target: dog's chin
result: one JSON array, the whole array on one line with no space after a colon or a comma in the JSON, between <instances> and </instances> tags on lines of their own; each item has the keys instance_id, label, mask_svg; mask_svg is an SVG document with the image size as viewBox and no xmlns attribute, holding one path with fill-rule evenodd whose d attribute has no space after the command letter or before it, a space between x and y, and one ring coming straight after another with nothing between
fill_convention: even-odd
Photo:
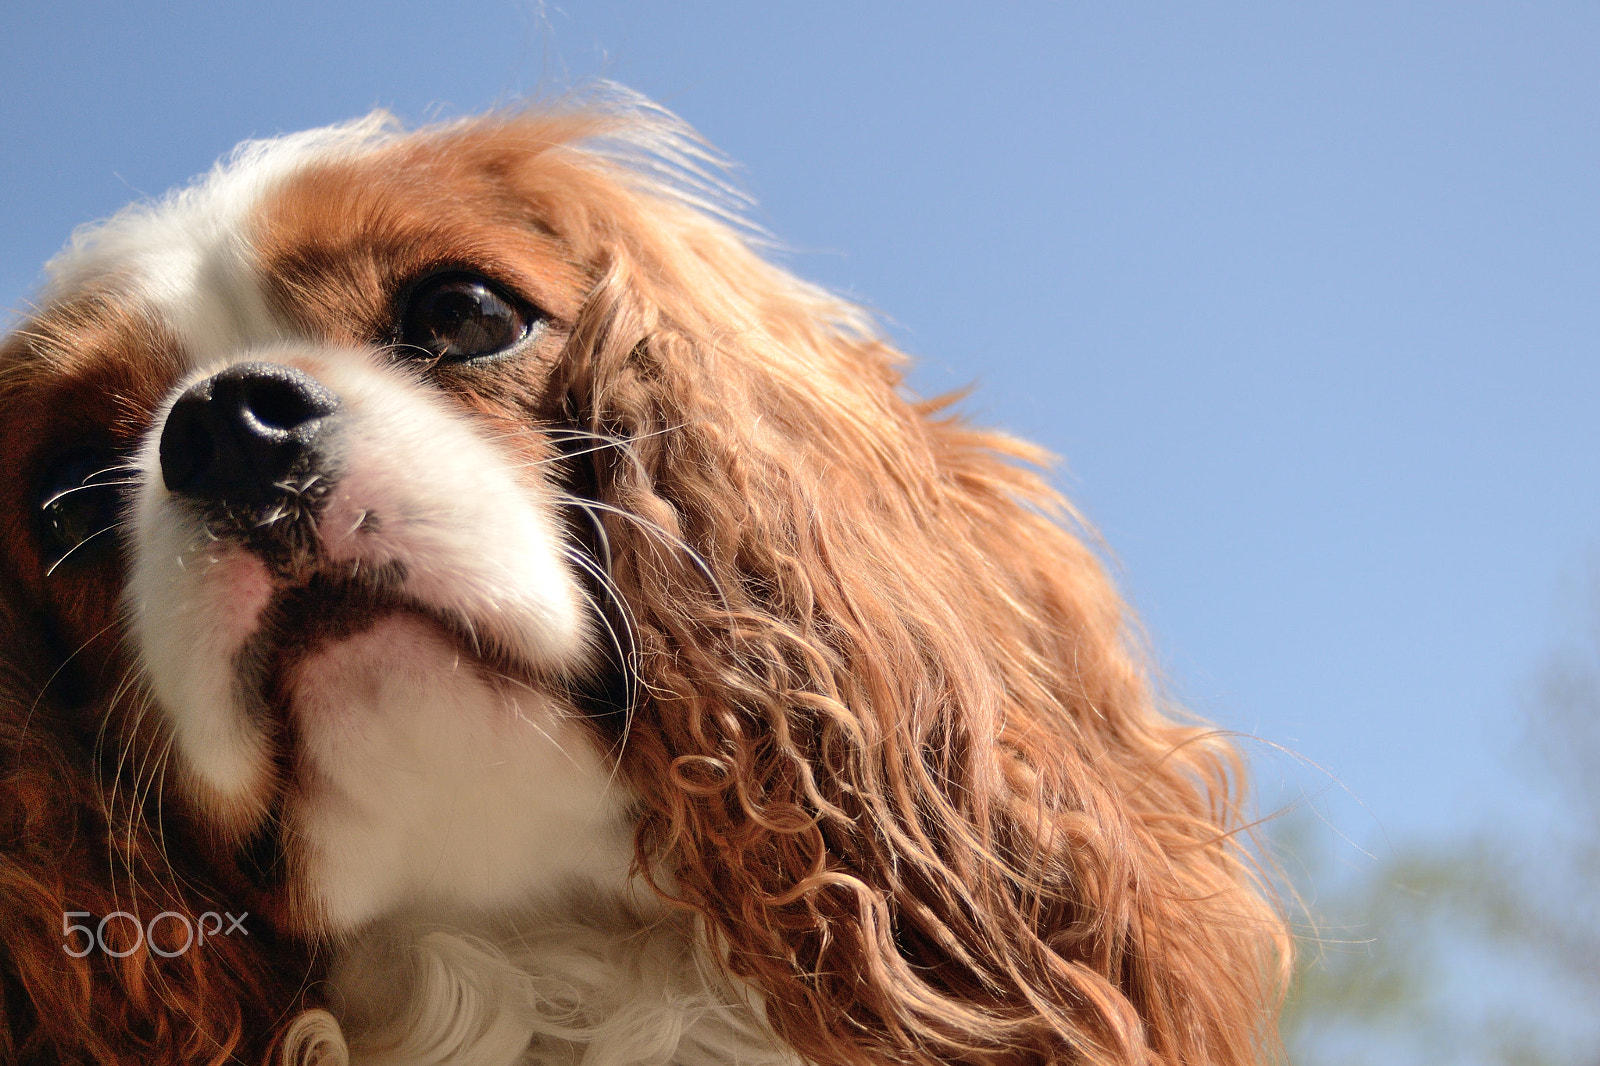
<instances>
[{"instance_id":1,"label":"dog's chin","mask_svg":"<svg viewBox=\"0 0 1600 1066\"><path fill-rule=\"evenodd\" d=\"M405 597L382 573L352 578L322 574L279 591L238 663L238 707L268 739L268 758L245 792L219 803L197 796L213 835L257 912L293 934L338 936L395 909L494 909L576 878L616 880L625 876L632 849L620 813L625 807L588 725L578 720L550 669L519 660L491 642L484 627Z\"/></svg>"},{"instance_id":2,"label":"dog's chin","mask_svg":"<svg viewBox=\"0 0 1600 1066\"><path fill-rule=\"evenodd\" d=\"M340 764L352 756L339 743L367 733L386 707L404 703L402 693L421 684L433 689L478 672L487 665L463 637L472 627L391 592L383 581L319 575L282 589L264 612L256 634L236 659L236 702L270 740L268 767L237 795L202 788L198 797L201 814L241 875L260 911L275 916L284 926L312 933L329 924L310 870L314 856L308 855L296 823L317 820L322 809L342 802L340 780L350 772Z\"/></svg>"}]
</instances>

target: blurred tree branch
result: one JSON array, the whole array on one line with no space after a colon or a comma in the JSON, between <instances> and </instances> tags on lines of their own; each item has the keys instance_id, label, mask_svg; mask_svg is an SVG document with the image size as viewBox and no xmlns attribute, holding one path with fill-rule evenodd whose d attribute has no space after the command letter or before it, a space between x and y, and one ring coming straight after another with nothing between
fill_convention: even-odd
<instances>
[{"instance_id":1,"label":"blurred tree branch","mask_svg":"<svg viewBox=\"0 0 1600 1066\"><path fill-rule=\"evenodd\" d=\"M1292 1062L1307 1066L1338 1062L1473 1062L1508 1064L1600 1063L1600 590L1596 584L1594 628L1580 645L1553 655L1541 671L1527 718L1535 785L1553 802L1551 819L1511 829L1486 829L1466 839L1417 843L1398 849L1375 867L1354 877L1336 869L1329 847L1314 843L1315 827L1307 817L1288 817L1274 834L1276 847L1304 871L1294 880L1311 914L1293 988L1281 1019Z\"/></svg>"}]
</instances>

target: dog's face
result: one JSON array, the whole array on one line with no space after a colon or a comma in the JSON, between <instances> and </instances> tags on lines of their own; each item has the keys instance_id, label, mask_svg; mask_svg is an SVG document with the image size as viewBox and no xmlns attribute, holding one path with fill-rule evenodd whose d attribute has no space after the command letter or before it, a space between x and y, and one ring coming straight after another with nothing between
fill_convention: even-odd
<instances>
[{"instance_id":1,"label":"dog's face","mask_svg":"<svg viewBox=\"0 0 1600 1066\"><path fill-rule=\"evenodd\" d=\"M25 526L34 588L60 605L72 646L116 647L153 700L189 800L214 836L241 854L291 924L339 931L400 905L511 903L578 873L622 878L632 851L623 822L624 796L566 691L605 658L556 470L568 449L547 392L594 269L529 211L544 174L525 130L490 129L418 143L358 127L316 139L284 142L167 204L116 220L57 266L56 300L13 344L7 444L28 456L11 522Z\"/></svg>"}]
</instances>

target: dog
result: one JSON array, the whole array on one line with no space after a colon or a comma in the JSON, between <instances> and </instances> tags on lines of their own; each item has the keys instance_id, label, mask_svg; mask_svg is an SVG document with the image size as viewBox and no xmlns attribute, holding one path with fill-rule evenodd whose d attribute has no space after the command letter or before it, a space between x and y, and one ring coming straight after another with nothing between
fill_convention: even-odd
<instances>
[{"instance_id":1,"label":"dog","mask_svg":"<svg viewBox=\"0 0 1600 1066\"><path fill-rule=\"evenodd\" d=\"M619 89L407 132L385 116L245 145L190 187L81 231L51 264L41 307L3 347L0 443L16 470L3 500L8 574L56 666L69 662L118 749L160 762L135 798L184 833L187 861L284 948L321 964L316 1002L267 991L299 1012L271 1036L282 1062L800 1064L1247 1063L1271 1052L1273 1011L1289 951L1284 924L1244 843L1241 758L1227 737L1162 705L1124 606L1068 507L1041 478L1044 453L907 394L897 354L864 312L768 262L721 176L721 160L674 116Z\"/></svg>"}]
</instances>

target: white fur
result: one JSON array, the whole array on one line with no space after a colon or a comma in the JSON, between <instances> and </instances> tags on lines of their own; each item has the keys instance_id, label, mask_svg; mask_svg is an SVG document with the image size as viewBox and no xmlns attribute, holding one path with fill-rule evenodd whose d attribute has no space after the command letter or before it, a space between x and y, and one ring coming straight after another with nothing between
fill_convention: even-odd
<instances>
[{"instance_id":1,"label":"white fur","mask_svg":"<svg viewBox=\"0 0 1600 1066\"><path fill-rule=\"evenodd\" d=\"M316 354L292 359L341 396L345 472L321 516L321 537L329 557L336 562L377 566L397 561L407 566L406 592L421 601L456 613L480 625L479 639L534 664L571 662L584 651L586 628L573 578L556 546L561 538L552 521L553 504L537 470L518 470L510 458L482 438L482 431L439 399L395 374L381 371L354 353Z\"/></svg>"},{"instance_id":2,"label":"white fur","mask_svg":"<svg viewBox=\"0 0 1600 1066\"><path fill-rule=\"evenodd\" d=\"M401 906L509 906L577 880L614 890L625 881L632 852L617 790L595 748L553 701L534 692L499 686L481 670L463 662L459 650L414 616L399 615L302 661L294 688L294 711L302 729L301 754L325 773L287 815L310 855L310 876L333 928L350 929Z\"/></svg>"},{"instance_id":3,"label":"white fur","mask_svg":"<svg viewBox=\"0 0 1600 1066\"><path fill-rule=\"evenodd\" d=\"M524 913L482 932L435 928L420 922L381 923L368 929L342 956L331 977L338 1010L358 1029L348 1044L353 1060L373 1066L505 1066L516 1063L556 1066L799 1066L793 1054L775 1047L760 1005L747 991L729 988L695 946L699 941L685 916L641 911L619 903L567 899L560 911ZM286 1060L315 1061L304 1048L285 1047Z\"/></svg>"},{"instance_id":4,"label":"white fur","mask_svg":"<svg viewBox=\"0 0 1600 1066\"><path fill-rule=\"evenodd\" d=\"M241 549L212 541L175 515L165 493L150 490L161 482L158 469L152 477L148 463L142 463L145 490L139 495L134 518L138 547L129 576L125 601L147 681L164 710L177 744L185 779L219 821L230 828L252 825L265 814L263 799L272 754L269 739L239 705L234 662L253 632L269 599L264 565Z\"/></svg>"}]
</instances>

